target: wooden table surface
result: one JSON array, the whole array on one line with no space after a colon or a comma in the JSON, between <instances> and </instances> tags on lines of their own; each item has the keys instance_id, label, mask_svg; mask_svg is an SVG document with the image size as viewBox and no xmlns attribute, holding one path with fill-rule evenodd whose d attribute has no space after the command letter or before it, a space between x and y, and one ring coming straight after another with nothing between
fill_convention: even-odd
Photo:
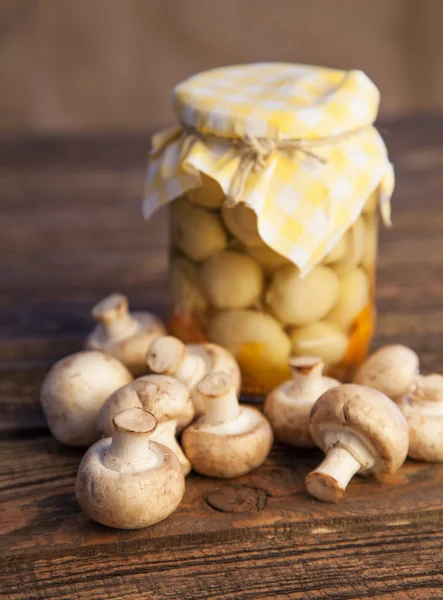
<instances>
[{"instance_id":1,"label":"wooden table surface","mask_svg":"<svg viewBox=\"0 0 443 600\"><path fill-rule=\"evenodd\" d=\"M112 530L94 523L82 514L74 498L74 480L82 452L59 445L49 434L39 406L39 387L48 368L57 358L80 349L85 333L91 328L90 307L97 299L115 290L128 294L134 308L148 308L162 314L166 296L166 217L160 212L149 225L142 222L140 208L148 135L129 135L116 137L74 138L0 138L0 533L0 597L11 599L152 599L360 598L443 599L443 466L409 461L390 482L374 483L355 477L340 505L326 505L307 496L302 479L321 457L318 451L302 452L277 445L263 467L235 481L221 481L190 474L183 503L171 517L149 529L133 531ZM443 370L443 115L399 119L384 123L384 132L399 177L394 202L394 229L382 232L378 292L379 326L375 345L396 341L409 344L420 353L423 371Z\"/></svg>"}]
</instances>

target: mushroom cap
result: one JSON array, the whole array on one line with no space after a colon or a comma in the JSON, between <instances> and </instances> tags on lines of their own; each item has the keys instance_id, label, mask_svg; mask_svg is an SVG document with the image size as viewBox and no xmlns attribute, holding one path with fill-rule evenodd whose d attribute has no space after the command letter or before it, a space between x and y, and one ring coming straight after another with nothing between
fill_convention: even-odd
<instances>
[{"instance_id":1,"label":"mushroom cap","mask_svg":"<svg viewBox=\"0 0 443 600\"><path fill-rule=\"evenodd\" d=\"M326 445L325 434L330 430L340 430L352 433L358 437L371 453L375 461L373 467L367 471L377 475L384 473L393 473L402 465L407 455L409 441L407 423L399 408L384 394L374 389L364 386L352 384L344 384L326 391L317 401L312 408L309 427L312 436L316 444L327 454L328 449Z\"/></svg>"},{"instance_id":2,"label":"mushroom cap","mask_svg":"<svg viewBox=\"0 0 443 600\"><path fill-rule=\"evenodd\" d=\"M398 406L406 418L409 428L409 450L408 455L412 458L429 462L443 462L443 376L438 374L433 374L425 376L418 376L416 380L416 388L408 395L398 401Z\"/></svg>"},{"instance_id":3,"label":"mushroom cap","mask_svg":"<svg viewBox=\"0 0 443 600\"><path fill-rule=\"evenodd\" d=\"M333 308L327 315L327 320L331 321L341 328L345 332L349 330L361 312L370 303L370 285L368 277L365 271L361 268L356 268L349 271L339 279L340 285L338 298Z\"/></svg>"},{"instance_id":4,"label":"mushroom cap","mask_svg":"<svg viewBox=\"0 0 443 600\"><path fill-rule=\"evenodd\" d=\"M194 409L187 387L171 376L153 374L138 378L131 383L119 389L109 397L101 409L98 421L98 430L106 436L112 435L113 429L113 420L116 415L127 408L138 407L153 414L159 423L169 420L176 421L178 432L191 422L194 416Z\"/></svg>"},{"instance_id":5,"label":"mushroom cap","mask_svg":"<svg viewBox=\"0 0 443 600\"><path fill-rule=\"evenodd\" d=\"M172 336L162 336L154 341L147 355L147 365L151 371L158 374L173 375L181 364L184 359L186 354L202 359L204 363L205 374L214 371L223 371L228 373L232 378L238 391L240 390L241 382L241 375L239 366L233 355L227 350L221 346L211 343L189 344L185 345L181 340Z\"/></svg>"},{"instance_id":6,"label":"mushroom cap","mask_svg":"<svg viewBox=\"0 0 443 600\"><path fill-rule=\"evenodd\" d=\"M182 437L182 447L194 470L201 474L212 477L225 478L239 477L253 470L265 461L272 447L273 437L271 426L267 420L257 409L242 405L240 409L240 420L248 422L248 426L229 433L231 423L224 423L220 425L210 426L198 420L184 431Z\"/></svg>"},{"instance_id":7,"label":"mushroom cap","mask_svg":"<svg viewBox=\"0 0 443 600\"><path fill-rule=\"evenodd\" d=\"M344 237L346 244L346 250L343 257L334 263L333 268L340 275L345 275L356 267L361 261L364 255L366 240L366 229L363 217L359 217L349 229L345 232Z\"/></svg>"},{"instance_id":8,"label":"mushroom cap","mask_svg":"<svg viewBox=\"0 0 443 600\"><path fill-rule=\"evenodd\" d=\"M275 274L267 291L265 299L273 314L282 322L289 325L305 325L323 318L331 311L338 299L340 286L339 279L336 273L329 267L320 265L313 268L305 277L301 278L299 269L291 264L282 268Z\"/></svg>"},{"instance_id":9,"label":"mushroom cap","mask_svg":"<svg viewBox=\"0 0 443 600\"><path fill-rule=\"evenodd\" d=\"M111 443L111 438L106 438L97 442L87 451L82 460L78 471L75 489L76 497L83 511L94 520L106 526L125 529L136 529L152 525L164 519L178 507L184 494L185 484L180 463L174 453L163 445L149 441L150 451L156 455L158 467L138 470L136 474L127 475L107 468L103 463L103 458Z\"/></svg>"},{"instance_id":10,"label":"mushroom cap","mask_svg":"<svg viewBox=\"0 0 443 600\"><path fill-rule=\"evenodd\" d=\"M194 344L190 344L187 346L188 352L192 355L203 357L207 366L206 371L207 373L214 372L224 372L228 374L234 383L237 393L239 393L241 385L241 373L240 368L234 356L225 348L217 344L206 342L208 343Z\"/></svg>"},{"instance_id":11,"label":"mushroom cap","mask_svg":"<svg viewBox=\"0 0 443 600\"><path fill-rule=\"evenodd\" d=\"M201 315L207 309L207 302L204 296L199 279L199 274L196 265L184 256L176 256L171 259L169 270L170 291L172 304L174 311L184 311L188 310Z\"/></svg>"},{"instance_id":12,"label":"mushroom cap","mask_svg":"<svg viewBox=\"0 0 443 600\"><path fill-rule=\"evenodd\" d=\"M292 350L295 355L313 354L322 358L326 364L336 364L341 362L345 356L349 343L348 338L338 326L333 323L326 321L318 321L299 328L292 328L289 333L292 344Z\"/></svg>"},{"instance_id":13,"label":"mushroom cap","mask_svg":"<svg viewBox=\"0 0 443 600\"><path fill-rule=\"evenodd\" d=\"M202 265L200 273L201 284L208 301L215 307L223 309L239 309L254 305L259 299L263 290L263 275L259 263L245 253L226 250L209 257Z\"/></svg>"},{"instance_id":14,"label":"mushroom cap","mask_svg":"<svg viewBox=\"0 0 443 600\"><path fill-rule=\"evenodd\" d=\"M153 340L167 332L163 323L154 315L148 312L128 312L128 301L125 295L114 293L98 302L92 309L92 315L99 322L88 336L85 343L86 349L105 351L119 360L135 375L141 375L147 372L145 359L146 354ZM117 333L110 335L108 328L114 323L119 321L124 323Z\"/></svg>"},{"instance_id":15,"label":"mushroom cap","mask_svg":"<svg viewBox=\"0 0 443 600\"><path fill-rule=\"evenodd\" d=\"M231 208L223 206L221 212L225 224L230 233L242 243L247 246L256 247L265 245L258 231L257 221L257 217L254 211L242 202Z\"/></svg>"},{"instance_id":16,"label":"mushroom cap","mask_svg":"<svg viewBox=\"0 0 443 600\"><path fill-rule=\"evenodd\" d=\"M271 275L284 266L291 263L291 261L282 255L276 252L266 245L261 246L247 246L246 248L247 254L257 261L261 267L265 275Z\"/></svg>"},{"instance_id":17,"label":"mushroom cap","mask_svg":"<svg viewBox=\"0 0 443 600\"><path fill-rule=\"evenodd\" d=\"M320 381L315 381L320 385L312 391L308 390L304 392L294 388L294 379L288 380L271 391L266 397L264 407L264 414L270 422L276 438L280 441L296 447L314 448L315 444L309 431L309 420L312 407L320 395L330 388L340 385L340 381L324 376L319 373ZM307 375L324 362L318 357L301 356L303 357L292 357L289 362L290 366L298 369L302 374L305 366Z\"/></svg>"},{"instance_id":18,"label":"mushroom cap","mask_svg":"<svg viewBox=\"0 0 443 600\"><path fill-rule=\"evenodd\" d=\"M195 261L199 262L204 260L213 254L221 251L227 246L227 234L219 215L206 209L194 204L184 197L179 197L172 203L171 212L171 221L172 239L176 246L189 258Z\"/></svg>"},{"instance_id":19,"label":"mushroom cap","mask_svg":"<svg viewBox=\"0 0 443 600\"><path fill-rule=\"evenodd\" d=\"M394 400L408 394L418 373L419 367L419 359L416 353L408 347L401 345L388 345L379 349L367 358L358 369L354 379L354 383L371 387L376 389L382 392Z\"/></svg>"},{"instance_id":20,"label":"mushroom cap","mask_svg":"<svg viewBox=\"0 0 443 600\"><path fill-rule=\"evenodd\" d=\"M132 381L132 375L117 359L102 352L96 351L82 351L69 356L55 363L46 376L42 385L40 399L43 410L52 434L58 441L64 444L76 446L89 446L100 437L97 428L97 418L102 406L110 395L116 390Z\"/></svg>"},{"instance_id":21,"label":"mushroom cap","mask_svg":"<svg viewBox=\"0 0 443 600\"><path fill-rule=\"evenodd\" d=\"M272 316L258 311L250 310L234 310L232 311L223 311L214 316L209 326L208 333L209 339L224 346L235 356L249 345L257 345L265 351L270 364L287 366L290 353L290 341L279 322Z\"/></svg>"},{"instance_id":22,"label":"mushroom cap","mask_svg":"<svg viewBox=\"0 0 443 600\"><path fill-rule=\"evenodd\" d=\"M418 375L415 379L415 384L408 396L417 404L424 403L435 403L443 405L443 375L439 374L431 374L427 375Z\"/></svg>"},{"instance_id":23,"label":"mushroom cap","mask_svg":"<svg viewBox=\"0 0 443 600\"><path fill-rule=\"evenodd\" d=\"M224 193L219 183L211 177L202 172L200 173L201 181L201 185L198 187L188 191L187 196L190 201L202 207L210 209L216 209L221 207L225 197Z\"/></svg>"},{"instance_id":24,"label":"mushroom cap","mask_svg":"<svg viewBox=\"0 0 443 600\"><path fill-rule=\"evenodd\" d=\"M173 336L161 336L154 341L150 348L146 358L147 365L150 370L155 373L165 375L173 374L178 368L184 359L187 351L186 345L179 339Z\"/></svg>"}]
</instances>

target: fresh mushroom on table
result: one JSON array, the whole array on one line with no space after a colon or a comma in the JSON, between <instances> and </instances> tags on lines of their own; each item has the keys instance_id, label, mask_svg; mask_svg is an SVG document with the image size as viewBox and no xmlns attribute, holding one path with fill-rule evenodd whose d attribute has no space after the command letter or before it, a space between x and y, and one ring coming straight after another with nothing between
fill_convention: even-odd
<instances>
[{"instance_id":1,"label":"fresh mushroom on table","mask_svg":"<svg viewBox=\"0 0 443 600\"><path fill-rule=\"evenodd\" d=\"M76 497L83 511L92 519L106 526L125 529L137 529L152 525L164 519L176 510L182 499L185 489L184 478L179 460L170 449L152 440L152 435L156 427L156 420L153 415L137 407L133 407L118 413L113 419L114 430L111 437L105 438L95 443L86 453L82 460L78 471L75 489Z\"/></svg>"},{"instance_id":2,"label":"fresh mushroom on table","mask_svg":"<svg viewBox=\"0 0 443 600\"><path fill-rule=\"evenodd\" d=\"M153 340L157 337L166 333L166 329L164 325L159 319L149 312L130 312L127 298L123 295L115 293L103 299L93 307L92 314L98 323L86 340L86 349L101 350L117 358L136 376L146 373L146 364L145 360L146 354Z\"/></svg>"},{"instance_id":3,"label":"fresh mushroom on table","mask_svg":"<svg viewBox=\"0 0 443 600\"><path fill-rule=\"evenodd\" d=\"M288 362L292 372L292 379L283 383L267 395L264 406L264 413L270 422L275 436L278 440L296 447L311 447L315 446L309 431L309 420L311 409L317 399L327 390L340 384L337 380L322 375L324 363L319 357L303 356L301 357L294 357Z\"/></svg>"},{"instance_id":4,"label":"fresh mushroom on table","mask_svg":"<svg viewBox=\"0 0 443 600\"><path fill-rule=\"evenodd\" d=\"M273 437L271 426L258 409L239 404L233 380L227 373L216 372L208 375L198 384L197 389L204 407L204 414L187 428L182 434L182 446L195 471L211 477L226 478L236 477L248 473L262 464L269 454L272 445Z\"/></svg>"},{"instance_id":5,"label":"fresh mushroom on table","mask_svg":"<svg viewBox=\"0 0 443 600\"><path fill-rule=\"evenodd\" d=\"M408 347L397 344L382 347L369 356L361 365L357 371L354 378L354 383L371 387L381 391L395 401L402 398L410 392L413 387L419 372L419 359L416 353Z\"/></svg>"},{"instance_id":6,"label":"fresh mushroom on table","mask_svg":"<svg viewBox=\"0 0 443 600\"><path fill-rule=\"evenodd\" d=\"M443 462L443 376L438 374L418 375L412 390L397 402L400 409L406 418L409 428L409 456L414 459L430 462Z\"/></svg>"},{"instance_id":7,"label":"fresh mushroom on table","mask_svg":"<svg viewBox=\"0 0 443 600\"><path fill-rule=\"evenodd\" d=\"M146 361L150 372L173 376L183 383L192 391L198 383L210 372L221 371L228 373L233 379L237 393L240 393L241 376L238 364L233 355L224 348L216 344L211 343L191 344L186 345L180 340L172 336L164 336L155 340L148 353ZM192 394L194 404L197 414L202 411L197 394Z\"/></svg>"},{"instance_id":8,"label":"fresh mushroom on table","mask_svg":"<svg viewBox=\"0 0 443 600\"><path fill-rule=\"evenodd\" d=\"M405 461L408 451L409 439L407 422L397 405L384 394L372 388L353 384L346 384L328 390L317 401L312 409L309 425L310 432L316 444L325 452L326 456L322 463L313 471L307 475L305 482L309 494L321 500L329 502L338 502L344 495L348 483L356 473L377 478L383 475L395 472Z\"/></svg>"},{"instance_id":9,"label":"fresh mushroom on table","mask_svg":"<svg viewBox=\"0 0 443 600\"><path fill-rule=\"evenodd\" d=\"M156 430L151 434L151 439L168 447L175 453L181 464L185 475L191 470L191 466L175 437L194 419L194 408L188 390L185 385L172 377L161 375L148 375L137 379L116 391L110 396L101 409L98 421L98 429L103 435L108 436L112 435L114 417L121 411L128 408L141 408L153 414L157 420Z\"/></svg>"},{"instance_id":10,"label":"fresh mushroom on table","mask_svg":"<svg viewBox=\"0 0 443 600\"><path fill-rule=\"evenodd\" d=\"M54 364L46 376L42 384L40 398L42 407L52 434L60 443L76 446L89 446L99 438L97 427L97 418L101 408L106 400L114 391L132 381L133 377L126 367L115 358L102 352L96 351L82 351L66 357Z\"/></svg>"}]
</instances>

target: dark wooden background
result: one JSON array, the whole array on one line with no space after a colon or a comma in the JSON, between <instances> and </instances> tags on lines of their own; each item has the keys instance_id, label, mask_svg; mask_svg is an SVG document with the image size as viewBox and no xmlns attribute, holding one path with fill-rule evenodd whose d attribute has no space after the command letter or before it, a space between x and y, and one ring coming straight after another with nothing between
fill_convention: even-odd
<instances>
[{"instance_id":1,"label":"dark wooden background","mask_svg":"<svg viewBox=\"0 0 443 600\"><path fill-rule=\"evenodd\" d=\"M0 0L0 131L121 130L152 130L171 122L170 96L173 85L196 71L233 63L272 60L320 64L341 68L362 68L373 78L382 91L382 113L443 108L443 2L439 0L270 0L55 0Z\"/></svg>"},{"instance_id":2,"label":"dark wooden background","mask_svg":"<svg viewBox=\"0 0 443 600\"><path fill-rule=\"evenodd\" d=\"M156 526L135 532L112 530L91 522L78 508L73 493L75 476L82 452L60 446L49 435L39 405L39 386L52 361L79 348L91 324L89 309L103 295L117 290L128 294L134 307L163 312L166 295L166 214L160 212L148 226L141 221L140 205L148 137L138 134L85 137L0 137L0 577L0 597L10 600L53 599L233 599L279 598L322 599L365 598L425 600L443 598L443 466L409 461L392 480L377 484L355 477L340 505L328 505L309 498L303 486L304 475L320 460L320 452L301 452L277 445L264 465L250 475L228 482L190 475L184 500L175 514ZM394 200L394 229L382 232L378 293L379 325L375 345L396 341L409 344L420 353L423 371L443 371L443 115L392 120L382 124L399 179Z\"/></svg>"}]
</instances>

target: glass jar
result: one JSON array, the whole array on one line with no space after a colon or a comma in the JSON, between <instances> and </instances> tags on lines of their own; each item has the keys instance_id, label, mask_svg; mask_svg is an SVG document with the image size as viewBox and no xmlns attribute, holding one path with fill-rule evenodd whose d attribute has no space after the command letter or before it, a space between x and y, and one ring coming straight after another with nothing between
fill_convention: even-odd
<instances>
[{"instance_id":1,"label":"glass jar","mask_svg":"<svg viewBox=\"0 0 443 600\"><path fill-rule=\"evenodd\" d=\"M303 278L295 265L265 244L258 233L256 213L242 203L232 208L223 207L224 194L215 181L203 175L201 187L175 200L171 208L170 285L170 332L188 343L211 341L224 346L236 356L242 371L244 393L265 393L289 377L288 359L292 355L318 355L325 361L325 372L344 381L350 378L354 370L367 354L375 327L375 273L378 225L376 192L368 199L361 214L322 261Z\"/></svg>"},{"instance_id":2,"label":"glass jar","mask_svg":"<svg viewBox=\"0 0 443 600\"><path fill-rule=\"evenodd\" d=\"M152 141L143 211L147 219L158 207L171 202L171 293L170 332L188 343L210 341L226 346L236 357L242 370L244 393L265 393L290 377L288 362L291 355L315 355L324 359L327 374L347 381L367 353L375 327L375 266L377 250L377 207L386 224L390 223L390 199L394 185L394 175L383 140L373 124L378 111L379 91L364 73L282 63L267 63L220 68L196 75L178 85L174 91L174 107L180 124L157 134Z\"/></svg>"}]
</instances>

